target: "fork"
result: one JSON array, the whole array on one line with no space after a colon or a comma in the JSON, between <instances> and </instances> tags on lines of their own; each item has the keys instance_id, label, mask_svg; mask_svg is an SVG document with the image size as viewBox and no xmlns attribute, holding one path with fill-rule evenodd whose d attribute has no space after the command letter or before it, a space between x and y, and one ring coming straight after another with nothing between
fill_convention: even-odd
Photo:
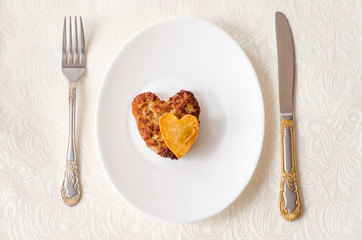
<instances>
[{"instance_id":1,"label":"fork","mask_svg":"<svg viewBox=\"0 0 362 240\"><path fill-rule=\"evenodd\" d=\"M66 26L66 16L64 19L62 52L62 73L68 78L69 86L69 124L68 147L66 159L64 179L61 188L61 196L65 205L72 207L79 201L80 195L80 187L78 177L78 166L76 154L75 139L75 118L76 96L76 89L79 78L85 73L86 63L86 58L85 43L82 19L80 16L80 49L78 43L77 17L73 18L75 22L74 26L75 30L74 35L75 44L73 50L72 39L72 18L69 16L69 37L67 35ZM67 42L67 38L68 37L68 45Z\"/></svg>"}]
</instances>

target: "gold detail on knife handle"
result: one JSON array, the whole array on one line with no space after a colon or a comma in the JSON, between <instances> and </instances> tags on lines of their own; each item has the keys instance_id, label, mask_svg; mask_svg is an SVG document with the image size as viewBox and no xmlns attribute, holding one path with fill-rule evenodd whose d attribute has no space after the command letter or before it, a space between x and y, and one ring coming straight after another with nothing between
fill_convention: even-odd
<instances>
[{"instance_id":1,"label":"gold detail on knife handle","mask_svg":"<svg viewBox=\"0 0 362 240\"><path fill-rule=\"evenodd\" d=\"M300 197L299 193L297 177L296 170L294 148L294 124L292 119L281 119L280 123L281 131L281 137L282 149L281 156L282 154L281 175L281 180L279 201L280 213L283 218L288 221L292 221L296 219L300 215L301 209Z\"/></svg>"}]
</instances>

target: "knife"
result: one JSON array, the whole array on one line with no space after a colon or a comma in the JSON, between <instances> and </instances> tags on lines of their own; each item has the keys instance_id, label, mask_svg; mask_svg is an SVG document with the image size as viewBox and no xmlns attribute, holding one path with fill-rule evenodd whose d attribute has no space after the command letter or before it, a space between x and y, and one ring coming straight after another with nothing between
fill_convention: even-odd
<instances>
[{"instance_id":1,"label":"knife","mask_svg":"<svg viewBox=\"0 0 362 240\"><path fill-rule=\"evenodd\" d=\"M279 91L280 117L281 143L281 154L282 158L281 165L281 179L279 199L279 207L282 218L288 221L293 221L300 215L301 209L301 205L296 171L294 142L294 106L293 102L294 94L295 68L295 56L293 38L289 24L284 14L280 12L276 12L275 16L276 32L277 45L278 63Z\"/></svg>"}]
</instances>

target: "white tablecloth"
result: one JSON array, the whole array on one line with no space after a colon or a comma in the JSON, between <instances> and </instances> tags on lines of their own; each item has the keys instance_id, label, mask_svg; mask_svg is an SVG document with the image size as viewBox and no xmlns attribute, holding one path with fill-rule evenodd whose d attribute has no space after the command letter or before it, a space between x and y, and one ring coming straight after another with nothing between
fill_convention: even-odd
<instances>
[{"instance_id":1,"label":"white tablecloth","mask_svg":"<svg viewBox=\"0 0 362 240\"><path fill-rule=\"evenodd\" d=\"M4 0L0 2L0 233L0 239L283 239L362 239L362 0L317 1L239 0L231 1L197 0L151 1L116 0L106 1L34 1ZM102 167L95 140L95 112L98 93L108 67L116 53L133 34L156 21L177 16L188 16L206 20L222 28L235 39L251 60L260 82L265 105L266 125L264 145L258 166L249 185L233 204L219 214L206 220L188 224L168 224L151 219L136 211L121 198L113 188ZM296 81L296 154L302 201L302 214L299 220L288 223L279 216L278 195L280 180L280 150L277 63L274 17L275 11L285 12L293 31L296 49L297 76ZM84 21L88 56L87 73L78 84L77 109L77 143L82 191L82 198L76 207L70 208L61 203L60 186L63 176L67 141L68 121L67 82L60 69L63 19L65 15L81 15Z\"/></svg>"}]
</instances>

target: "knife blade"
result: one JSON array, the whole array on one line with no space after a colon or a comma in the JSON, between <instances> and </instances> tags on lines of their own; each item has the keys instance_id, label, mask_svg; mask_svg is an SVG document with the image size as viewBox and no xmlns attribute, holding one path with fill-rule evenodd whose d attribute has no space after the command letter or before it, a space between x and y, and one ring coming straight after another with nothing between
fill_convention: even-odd
<instances>
[{"instance_id":1,"label":"knife blade","mask_svg":"<svg viewBox=\"0 0 362 240\"><path fill-rule=\"evenodd\" d=\"M295 66L295 55L293 38L290 26L284 14L280 12L276 12L275 16L276 36L277 42L278 64L279 92L280 116L281 144L281 154L282 158L281 165L281 180L279 198L279 207L281 216L288 221L293 221L300 215L301 205L296 170L294 144L294 104L293 100L294 96Z\"/></svg>"},{"instance_id":2,"label":"knife blade","mask_svg":"<svg viewBox=\"0 0 362 240\"><path fill-rule=\"evenodd\" d=\"M293 37L288 21L283 13L277 12L275 17L276 25L277 48L278 52L278 65L279 87L279 97L280 111L282 115L291 115L294 109L293 104L294 89L295 69L295 57Z\"/></svg>"}]
</instances>

